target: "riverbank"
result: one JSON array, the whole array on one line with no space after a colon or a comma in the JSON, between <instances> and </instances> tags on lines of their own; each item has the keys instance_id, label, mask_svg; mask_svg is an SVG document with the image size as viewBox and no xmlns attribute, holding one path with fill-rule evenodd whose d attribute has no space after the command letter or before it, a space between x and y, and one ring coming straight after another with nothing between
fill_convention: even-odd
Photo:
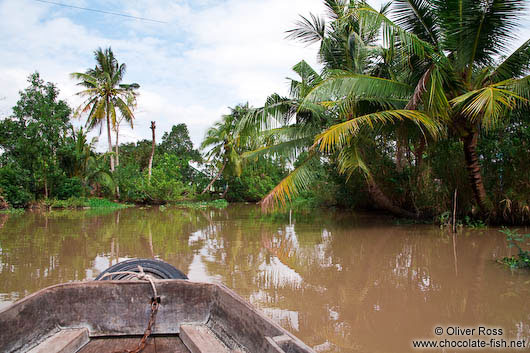
<instances>
[{"instance_id":1,"label":"riverbank","mask_svg":"<svg viewBox=\"0 0 530 353\"><path fill-rule=\"evenodd\" d=\"M27 209L55 210L70 209L116 209L147 205L142 204L122 203L103 198L73 197L65 200L52 199L44 200L30 204ZM214 200L190 200L186 201L170 202L164 205L156 205L160 208L163 209L169 206L173 206L181 208L191 208L195 209L211 207L216 208L225 208L229 203L223 199L218 199ZM15 214L24 213L26 209L22 208L8 208L0 210L0 214Z\"/></svg>"}]
</instances>

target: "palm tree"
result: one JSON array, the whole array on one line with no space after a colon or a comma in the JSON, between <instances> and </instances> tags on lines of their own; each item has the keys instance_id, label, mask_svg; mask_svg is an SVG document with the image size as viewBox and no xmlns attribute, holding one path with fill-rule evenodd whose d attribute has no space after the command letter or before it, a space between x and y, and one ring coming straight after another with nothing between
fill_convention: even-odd
<instances>
[{"instance_id":1,"label":"palm tree","mask_svg":"<svg viewBox=\"0 0 530 353\"><path fill-rule=\"evenodd\" d=\"M383 28L383 42L389 48L398 50L407 55L408 62L414 63L417 78L415 88L408 93L407 114L421 115L423 119L437 120L443 123L451 134L461 140L471 187L477 203L484 215L494 215L493 206L486 193L482 178L477 147L480 132L498 126L502 120L508 118L511 111L527 103L530 96L529 66L530 62L530 39L508 56L507 49L524 10L525 2L512 0L436 0L428 2L421 0L395 0L393 11L395 22L365 6L355 9L355 16L364 21L381 21ZM340 101L347 99L356 99L369 95L383 99L403 89L403 82L390 78L383 84L378 78L372 77L361 78L350 75L339 75L329 79L308 95L307 100L312 104L333 99ZM330 128L317 139L316 144L321 150L338 148L359 131L359 124L366 124L372 118L387 120L390 116L403 117L404 110L389 110L375 114L362 116Z\"/></svg>"},{"instance_id":2,"label":"palm tree","mask_svg":"<svg viewBox=\"0 0 530 353\"><path fill-rule=\"evenodd\" d=\"M87 88L76 94L80 96L86 97L86 101L81 104L76 111L77 116L88 112L86 125L89 130L99 125L101 134L101 127L106 120L108 139L108 151L112 154L111 126L115 128L117 120L117 115L116 108L124 119L132 124L134 117L133 110L138 92L135 91L140 87L137 83L127 84L121 84L126 71L126 64L119 64L110 47L104 50L100 48L93 53L96 61L96 65L94 69L89 69L84 73L72 73L71 76L80 81L78 85ZM110 163L111 171L114 172L114 158L110 154Z\"/></svg>"},{"instance_id":3,"label":"palm tree","mask_svg":"<svg viewBox=\"0 0 530 353\"><path fill-rule=\"evenodd\" d=\"M87 136L82 127L80 129L73 132L74 147L72 157L68 162L65 169L67 172L69 177L78 177L85 188L91 185L97 190L102 186L105 186L111 189L114 188L115 184L112 175L106 170L102 161L107 157L108 153L98 156L96 154L94 150L97 143L97 137L92 138L90 144L87 140Z\"/></svg>"},{"instance_id":4,"label":"palm tree","mask_svg":"<svg viewBox=\"0 0 530 353\"><path fill-rule=\"evenodd\" d=\"M362 21L354 15L356 9L368 6L364 1L327 0L325 3L332 21L327 26L325 20L311 14L311 19L303 17L298 23L298 27L290 31L289 37L309 43L320 43L319 59L325 67L322 75L318 74L303 61L292 68L301 76L301 81L291 80L291 98L283 100L284 105L279 105L279 99L269 98L264 108L260 111L273 117L283 112L285 126L277 131L284 133L284 139L276 145L265 147L255 152L260 153L267 151L285 151L287 146L292 151L309 150L308 156L299 166L275 187L262 201L262 207L267 208L272 207L276 204L284 204L302 189L306 188L313 179L313 166L321 157L322 153L331 152L332 160L338 164L340 173L349 174L358 169L365 173L368 192L379 207L399 215L411 217L416 215L396 206L382 191L363 159L363 149L367 149L367 143L358 143L358 138L344 140L339 152L316 148L313 143L318 140L321 133L331 125L390 107L405 106L407 94L414 89L405 84L397 91L389 91L384 100L369 93L371 82L367 80L367 74L379 75L380 85L385 85L388 80L384 76L395 76L389 61L389 53L376 43L382 20ZM357 96L350 94L346 99L311 102L308 98L316 90L321 90L328 85L329 77L355 77L360 84L352 92L356 92ZM426 128L435 135L438 133L436 124L422 115L407 111L382 117L374 116L364 120L359 124L369 126L378 123L398 122L402 124L409 120ZM294 123L289 120L293 116L298 117ZM387 6L383 6L381 13L387 12ZM406 71L394 70L402 75ZM285 108L286 103L290 103L290 109ZM365 131L367 135L373 132ZM362 97L358 94L365 92Z\"/></svg>"},{"instance_id":5,"label":"palm tree","mask_svg":"<svg viewBox=\"0 0 530 353\"><path fill-rule=\"evenodd\" d=\"M219 169L215 176L202 192L201 194L205 193L221 175L232 176L241 176L241 155L243 148L248 141L250 127L244 128L241 123L252 110L247 104L243 105L239 105L234 108L230 108L231 113L223 116L221 121L216 123L213 127L209 128L203 141L200 146L201 150L209 149L206 154L206 158Z\"/></svg>"}]
</instances>

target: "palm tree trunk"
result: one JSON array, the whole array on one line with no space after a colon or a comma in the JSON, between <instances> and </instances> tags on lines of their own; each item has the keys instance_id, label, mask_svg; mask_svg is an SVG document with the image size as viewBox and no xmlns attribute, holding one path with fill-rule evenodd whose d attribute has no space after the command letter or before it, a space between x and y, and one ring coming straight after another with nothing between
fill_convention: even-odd
<instances>
[{"instance_id":1,"label":"palm tree trunk","mask_svg":"<svg viewBox=\"0 0 530 353\"><path fill-rule=\"evenodd\" d=\"M116 142L115 146L116 160L116 167L120 166L119 165L119 124L117 121L116 126ZM120 191L118 183L116 185L116 196L119 201L120 198Z\"/></svg>"},{"instance_id":2,"label":"palm tree trunk","mask_svg":"<svg viewBox=\"0 0 530 353\"><path fill-rule=\"evenodd\" d=\"M470 182L475 198L480 209L485 215L487 215L492 212L492 205L490 200L488 199L482 179L480 166L476 149L478 141L478 132L473 132L462 138L466 163Z\"/></svg>"},{"instance_id":3,"label":"palm tree trunk","mask_svg":"<svg viewBox=\"0 0 530 353\"><path fill-rule=\"evenodd\" d=\"M418 215L403 209L399 207L394 205L390 199L384 194L377 184L373 178L369 177L367 181L368 187L368 191L372 199L378 208L385 210L395 215L403 217L414 218L418 218Z\"/></svg>"},{"instance_id":4,"label":"palm tree trunk","mask_svg":"<svg viewBox=\"0 0 530 353\"><path fill-rule=\"evenodd\" d=\"M119 166L119 123L117 123L116 126L116 142L115 146L116 160L116 167Z\"/></svg>"},{"instance_id":5,"label":"palm tree trunk","mask_svg":"<svg viewBox=\"0 0 530 353\"><path fill-rule=\"evenodd\" d=\"M106 118L107 122L108 142L108 149L111 154L110 155L110 166L111 172L114 172L114 159L112 153L113 152L112 147L111 129L110 124L110 118L109 103L109 99L107 96L107 102L106 109L107 107Z\"/></svg>"},{"instance_id":6,"label":"palm tree trunk","mask_svg":"<svg viewBox=\"0 0 530 353\"><path fill-rule=\"evenodd\" d=\"M227 163L228 162L225 162L217 174L214 178L204 189L201 193L201 195L205 193L213 184L222 174L223 171Z\"/></svg>"}]
</instances>

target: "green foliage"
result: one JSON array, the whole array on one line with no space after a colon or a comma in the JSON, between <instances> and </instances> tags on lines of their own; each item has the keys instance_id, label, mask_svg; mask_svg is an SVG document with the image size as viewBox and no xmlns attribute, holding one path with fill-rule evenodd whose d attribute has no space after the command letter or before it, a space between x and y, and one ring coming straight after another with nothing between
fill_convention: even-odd
<instances>
[{"instance_id":1,"label":"green foliage","mask_svg":"<svg viewBox=\"0 0 530 353\"><path fill-rule=\"evenodd\" d=\"M66 138L72 129L69 119L71 111L66 102L58 99L59 91L54 84L44 82L37 72L28 77L29 87L20 92L20 98L14 107L12 116L0 121L0 148L3 152L0 158L1 165L16 164L16 169L24 175L24 182L17 184L11 184L13 188L23 187L24 191L15 191L4 184L4 189L10 194L9 198L18 206L25 206L28 200L27 193L34 199L51 195L63 173L60 167L59 153L67 142Z\"/></svg>"},{"instance_id":2,"label":"green foliage","mask_svg":"<svg viewBox=\"0 0 530 353\"><path fill-rule=\"evenodd\" d=\"M472 229L483 229L487 228L487 226L482 219L474 219L468 216L465 216L464 221L464 225Z\"/></svg>"},{"instance_id":3,"label":"green foliage","mask_svg":"<svg viewBox=\"0 0 530 353\"><path fill-rule=\"evenodd\" d=\"M21 208L8 208L10 209L6 209L0 210L0 214L18 215L23 215L25 212L25 210Z\"/></svg>"},{"instance_id":4,"label":"green foliage","mask_svg":"<svg viewBox=\"0 0 530 353\"><path fill-rule=\"evenodd\" d=\"M10 163L0 168L0 196L4 197L11 207L18 208L24 207L34 198L28 190L31 179L28 171L21 169L16 163Z\"/></svg>"},{"instance_id":5,"label":"green foliage","mask_svg":"<svg viewBox=\"0 0 530 353\"><path fill-rule=\"evenodd\" d=\"M146 170L141 171L138 165L134 163L127 164L118 168L116 174L122 199L129 202L163 204L161 203L171 202L193 198L196 192L196 187L191 181L186 180L181 170L188 166L188 161L181 158L174 154L165 153L156 157L153 166L151 179L149 180Z\"/></svg>"},{"instance_id":6,"label":"green foliage","mask_svg":"<svg viewBox=\"0 0 530 353\"><path fill-rule=\"evenodd\" d=\"M83 185L81 179L77 177L67 178L66 177L59 180L57 186L54 191L54 196L61 200L65 200L74 197L80 197L83 195L84 191Z\"/></svg>"},{"instance_id":7,"label":"green foliage","mask_svg":"<svg viewBox=\"0 0 530 353\"><path fill-rule=\"evenodd\" d=\"M159 157L156 166L153 167L151 181L144 179L143 189L150 202L159 203L170 201L175 201L192 198L195 192L195 188L194 185L187 185L184 181L182 177L181 171L185 163L184 161L175 155L171 155L166 153Z\"/></svg>"},{"instance_id":8,"label":"green foliage","mask_svg":"<svg viewBox=\"0 0 530 353\"><path fill-rule=\"evenodd\" d=\"M248 161L248 165L245 165L240 176L240 177L229 178L228 180L222 179L219 183L221 186L227 183L229 188L225 198L231 202L239 202L241 201L256 202L262 198L281 180L285 173L285 169L281 162L264 158L260 158L253 161Z\"/></svg>"},{"instance_id":9,"label":"green foliage","mask_svg":"<svg viewBox=\"0 0 530 353\"><path fill-rule=\"evenodd\" d=\"M91 208L120 208L129 207L129 205L122 204L110 201L111 200L100 198L89 198L88 201L88 206Z\"/></svg>"},{"instance_id":10,"label":"green foliage","mask_svg":"<svg viewBox=\"0 0 530 353\"><path fill-rule=\"evenodd\" d=\"M506 239L508 243L508 247L511 248L515 247L518 251L517 255L509 257L504 257L502 260L503 263L507 265L511 268L530 268L530 251L522 249L524 245L528 246L530 243L530 234L519 234L517 230L513 231L504 227L500 232L504 233L506 235Z\"/></svg>"},{"instance_id":11,"label":"green foliage","mask_svg":"<svg viewBox=\"0 0 530 353\"><path fill-rule=\"evenodd\" d=\"M73 209L82 208L99 209L116 208L120 208L129 207L129 205L113 202L107 199L101 198L74 197L73 197L66 199L51 199L44 201L44 205L50 209Z\"/></svg>"}]
</instances>

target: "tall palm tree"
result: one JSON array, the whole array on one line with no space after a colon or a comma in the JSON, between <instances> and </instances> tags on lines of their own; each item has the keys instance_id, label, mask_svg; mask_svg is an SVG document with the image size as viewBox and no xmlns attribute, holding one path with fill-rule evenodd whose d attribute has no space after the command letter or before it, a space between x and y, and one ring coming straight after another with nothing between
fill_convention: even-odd
<instances>
[{"instance_id":1,"label":"tall palm tree","mask_svg":"<svg viewBox=\"0 0 530 353\"><path fill-rule=\"evenodd\" d=\"M514 110L528 103L530 96L530 78L529 74L530 54L530 39L512 53L507 52L526 5L524 1L507 0L395 0L393 9L394 21L368 7L357 8L354 15L365 21L381 21L383 28L383 42L389 48L394 48L406 54L408 62L414 62L417 80L414 89L408 92L407 114L420 114L423 118L436 119L446 126L449 133L458 138L462 143L470 184L477 203L483 214L495 216L493 206L487 195L482 178L477 147L480 132L497 126ZM307 96L307 101L313 104L334 99L339 101L369 94L383 99L403 88L403 82L392 78L383 84L376 77L366 77L364 86L359 77L344 75L330 78ZM370 118L387 119L390 115L403 116L403 110L389 110L375 115L362 116L330 128L317 139L316 143L321 150L339 148L344 141L356 134L360 123L365 124Z\"/></svg>"},{"instance_id":2,"label":"tall palm tree","mask_svg":"<svg viewBox=\"0 0 530 353\"><path fill-rule=\"evenodd\" d=\"M137 83L127 84L121 84L126 71L126 65L118 63L110 47L104 50L100 48L95 51L94 55L96 62L95 68L89 69L84 73L72 73L71 76L75 79L81 81L77 84L85 88L76 94L87 99L80 105L76 111L77 116L88 112L86 125L89 130L97 126L101 127L106 122L108 138L108 151L112 153L111 127L116 125L117 109L124 119L132 124L134 117L133 109L139 86ZM114 158L110 154L110 163L111 171L114 171Z\"/></svg>"}]
</instances>

